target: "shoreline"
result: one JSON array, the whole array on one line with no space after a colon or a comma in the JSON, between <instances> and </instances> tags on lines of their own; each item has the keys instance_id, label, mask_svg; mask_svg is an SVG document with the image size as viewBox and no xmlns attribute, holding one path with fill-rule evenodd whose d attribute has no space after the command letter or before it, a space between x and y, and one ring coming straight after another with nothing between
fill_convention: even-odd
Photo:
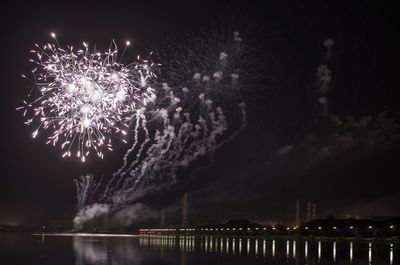
<instances>
[{"instance_id":1,"label":"shoreline","mask_svg":"<svg viewBox=\"0 0 400 265\"><path fill-rule=\"evenodd\" d=\"M48 236L71 237L123 237L128 238L151 237L177 237L181 236L186 237L213 237L218 238L222 237L227 238L239 238L260 239L283 240L291 240L314 241L355 241L378 242L391 242L400 243L400 237L339 237L317 236L288 235L239 235L205 234L173 233L157 234L118 233L108 232L99 233L81 232L36 232L14 231L0 231L0 235L4 233L5 234L19 234L24 235L28 234L34 236Z\"/></svg>"}]
</instances>

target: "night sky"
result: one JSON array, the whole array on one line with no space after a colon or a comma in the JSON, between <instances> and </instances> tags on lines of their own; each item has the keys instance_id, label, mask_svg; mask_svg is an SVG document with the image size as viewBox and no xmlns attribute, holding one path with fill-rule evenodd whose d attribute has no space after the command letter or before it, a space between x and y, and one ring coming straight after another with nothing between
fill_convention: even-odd
<instances>
[{"instance_id":1,"label":"night sky","mask_svg":"<svg viewBox=\"0 0 400 265\"><path fill-rule=\"evenodd\" d=\"M16 4L3 9L1 20L2 30L1 97L1 142L0 223L37 225L70 223L75 211L75 192L72 180L86 173L109 176L119 167L127 145L119 144L112 153L107 152L104 160L92 159L83 164L73 159L62 159L58 149L44 144L43 138L33 140L30 135L33 129L24 125L22 115L16 110L33 85L19 76L30 72L29 52L34 42L43 43L49 41L49 32L54 31L62 43L78 44L84 41L95 43L99 49L107 47L112 38L122 42L129 38L134 44L124 57L131 57L198 31L202 28L216 28L222 24L236 23L249 28L262 65L262 77L254 89L244 93L249 107L249 123L247 129L232 142L217 152L214 166L201 174L205 176L188 183L191 222L220 222L232 218L247 218L261 222L268 222L294 219L295 199L300 200L304 209L307 201L316 202L320 217L332 214L342 217L346 214L363 217L375 215L400 215L400 193L397 185L400 131L397 83L394 68L396 62L390 51L397 52L399 41L391 19L394 15L364 1L344 1L293 1L293 3L265 4L248 1L141 1L95 3L77 2ZM316 74L319 64L328 63L332 71L332 79L327 96L329 100L329 112L324 116L317 102ZM326 52L322 42L331 37L335 42L330 59L326 58ZM167 194L165 199L173 209L179 205L179 194ZM166 219L171 222L179 222L180 217L171 215Z\"/></svg>"}]
</instances>

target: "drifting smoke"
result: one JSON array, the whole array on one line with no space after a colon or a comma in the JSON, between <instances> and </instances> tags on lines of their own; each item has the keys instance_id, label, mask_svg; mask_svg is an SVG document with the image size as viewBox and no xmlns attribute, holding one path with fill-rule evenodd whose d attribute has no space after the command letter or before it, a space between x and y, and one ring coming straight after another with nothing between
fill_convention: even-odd
<instances>
[{"instance_id":1,"label":"drifting smoke","mask_svg":"<svg viewBox=\"0 0 400 265\"><path fill-rule=\"evenodd\" d=\"M323 44L326 48L326 52L325 56L326 60L330 60L332 56L332 52L334 44L334 42L332 38L329 38L325 40Z\"/></svg>"},{"instance_id":2,"label":"drifting smoke","mask_svg":"<svg viewBox=\"0 0 400 265\"><path fill-rule=\"evenodd\" d=\"M329 118L336 118L329 114L329 102L328 95L330 91L331 87L332 77L332 71L329 67L329 63L331 59L334 42L331 38L324 40L323 45L326 49L324 58L322 63L318 66L316 74L315 87L315 91L314 93L318 111L318 121L322 116L322 120L329 120ZM293 145L284 145L277 150L277 154L282 157L283 157L294 151L299 146Z\"/></svg>"},{"instance_id":3,"label":"drifting smoke","mask_svg":"<svg viewBox=\"0 0 400 265\"><path fill-rule=\"evenodd\" d=\"M132 143L124 157L122 166L109 180L97 183L83 179L77 185L78 198L84 198L87 206L80 210L74 221L75 227L79 230L88 221L105 214L129 224L133 220L138 220L144 215L149 215L150 210L146 209L153 196L175 189L197 175L199 170L209 167L213 164L213 154L222 146L230 141L247 126L246 106L241 93L242 88L251 86L251 70L255 62L247 59L246 55L252 54L252 50L243 45L240 33L236 31L228 35L206 35L186 41L176 47L168 49L167 56L160 54L163 67L163 82L155 91L155 100L138 110L132 117L131 133ZM92 199L87 202L86 190L92 190ZM92 189L87 186L97 187Z\"/></svg>"},{"instance_id":4,"label":"drifting smoke","mask_svg":"<svg viewBox=\"0 0 400 265\"><path fill-rule=\"evenodd\" d=\"M317 75L316 73L317 81L317 85L319 89L319 91L318 92L323 95L324 95L328 92L330 83L332 78L332 72L327 65L323 64L321 64L318 68Z\"/></svg>"},{"instance_id":5,"label":"drifting smoke","mask_svg":"<svg viewBox=\"0 0 400 265\"><path fill-rule=\"evenodd\" d=\"M94 205L87 206L80 210L76 216L73 221L74 227L75 229L79 230L83 228L83 224L97 217L106 215L109 211L110 209L109 205L103 204L92 204Z\"/></svg>"},{"instance_id":6,"label":"drifting smoke","mask_svg":"<svg viewBox=\"0 0 400 265\"><path fill-rule=\"evenodd\" d=\"M156 218L158 215L158 211L155 211L146 206L142 203L135 203L137 204L130 205L126 207L115 213L114 214L114 220L118 221L119 222L115 225L123 226L127 226L131 224L133 219L134 220L140 220L145 219Z\"/></svg>"},{"instance_id":7,"label":"drifting smoke","mask_svg":"<svg viewBox=\"0 0 400 265\"><path fill-rule=\"evenodd\" d=\"M289 145L287 145L283 147L278 150L278 155L283 156L284 156L291 152L293 148L293 146Z\"/></svg>"},{"instance_id":8,"label":"drifting smoke","mask_svg":"<svg viewBox=\"0 0 400 265\"><path fill-rule=\"evenodd\" d=\"M330 86L332 79L332 71L327 64L320 64L317 71L316 76L317 80L316 81L316 86L318 90L317 92L318 96L318 102L321 108L322 114L325 117L329 115L329 108L327 94L329 92ZM330 38L325 40L323 44L326 49L325 56L325 61L328 62L330 61L332 54L332 50L334 45L334 41Z\"/></svg>"}]
</instances>

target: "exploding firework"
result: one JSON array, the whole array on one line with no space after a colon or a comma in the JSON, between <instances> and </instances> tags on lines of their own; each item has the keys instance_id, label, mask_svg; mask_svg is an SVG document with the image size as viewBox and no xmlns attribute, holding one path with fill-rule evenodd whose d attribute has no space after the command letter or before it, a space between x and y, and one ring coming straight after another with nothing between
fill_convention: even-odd
<instances>
[{"instance_id":1,"label":"exploding firework","mask_svg":"<svg viewBox=\"0 0 400 265\"><path fill-rule=\"evenodd\" d=\"M54 43L48 43L43 46L35 45L35 49L31 51L36 58L30 60L35 66L33 73L38 96L30 94L31 101L24 101L24 106L20 108L28 118L25 124L39 123L32 134L34 139L42 129L51 131L46 143L61 146L63 157L68 157L75 153L83 163L93 150L102 159L104 147L112 151L112 138L116 136L126 143L123 138L129 125L128 123L134 113L138 111L148 103L155 100L154 83L157 76L153 70L156 65L148 60L141 60L139 56L136 62L126 65L122 64L118 55L118 49L116 44L113 40L107 52L91 51L88 44L84 42L83 47L76 49L72 46L68 46L64 49L59 44L53 32ZM126 42L126 48L130 43Z\"/></svg>"}]
</instances>

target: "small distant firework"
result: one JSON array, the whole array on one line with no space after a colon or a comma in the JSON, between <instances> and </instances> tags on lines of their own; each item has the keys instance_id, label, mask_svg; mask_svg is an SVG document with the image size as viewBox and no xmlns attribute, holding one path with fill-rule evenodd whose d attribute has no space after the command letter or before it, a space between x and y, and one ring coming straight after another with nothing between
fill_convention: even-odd
<instances>
[{"instance_id":1,"label":"small distant firework","mask_svg":"<svg viewBox=\"0 0 400 265\"><path fill-rule=\"evenodd\" d=\"M101 158L103 158L102 148L112 149L112 136L123 137L126 133L131 116L148 103L155 100L154 83L156 76L153 70L155 65L147 60L141 60L139 56L136 62L126 65L119 62L117 45L113 40L108 50L102 53L89 49L89 45L84 42L83 47L76 49L72 46L67 45L66 49L60 46L54 33L50 33L55 43L49 43L42 46L35 44L35 49L31 51L36 58L29 60L36 65L32 72L38 92L29 94L30 101L24 101L24 106L19 108L23 110L23 114L28 117L26 124L40 122L32 134L34 139L42 129L51 131L46 143L56 145L60 145L63 157L68 157L74 154L84 162L92 150ZM127 40L125 48L131 43Z\"/></svg>"}]
</instances>

